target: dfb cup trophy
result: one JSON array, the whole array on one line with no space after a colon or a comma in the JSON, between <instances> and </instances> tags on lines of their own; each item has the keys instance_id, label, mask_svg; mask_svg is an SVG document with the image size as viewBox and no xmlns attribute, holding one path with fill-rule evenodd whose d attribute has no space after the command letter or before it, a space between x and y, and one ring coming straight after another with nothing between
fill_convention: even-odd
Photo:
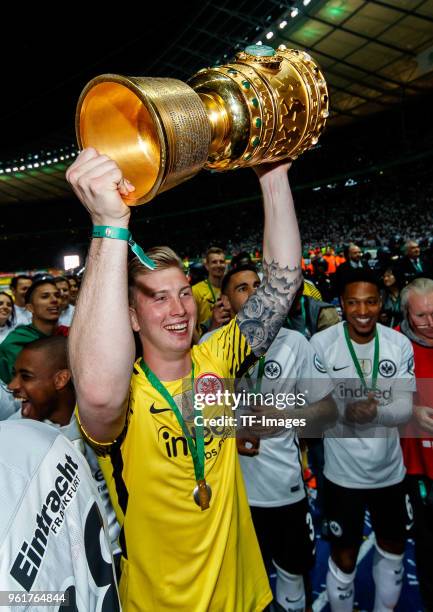
<instances>
[{"instance_id":1,"label":"dfb cup trophy","mask_svg":"<svg viewBox=\"0 0 433 612\"><path fill-rule=\"evenodd\" d=\"M76 115L76 132L80 148L92 146L118 163L124 175L137 189L124 200L130 206L149 202L157 195L196 175L203 168L224 171L287 159L294 159L316 144L329 114L329 97L324 77L314 60L304 51L253 45L238 53L233 63L200 70L187 83L169 78L131 77L109 74L98 76L87 84L79 99Z\"/></svg>"}]
</instances>

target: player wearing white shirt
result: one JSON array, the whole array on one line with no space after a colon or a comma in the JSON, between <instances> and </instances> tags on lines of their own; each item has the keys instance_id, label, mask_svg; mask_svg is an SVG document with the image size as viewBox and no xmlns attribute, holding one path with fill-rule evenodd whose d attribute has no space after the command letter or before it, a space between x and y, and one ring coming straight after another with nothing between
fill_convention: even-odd
<instances>
[{"instance_id":1,"label":"player wearing white shirt","mask_svg":"<svg viewBox=\"0 0 433 612\"><path fill-rule=\"evenodd\" d=\"M353 585L358 552L362 539L365 509L369 509L376 538L376 548L373 566L373 575L376 586L375 611L392 610L397 603L401 590L403 574L403 557L405 542L412 518L412 508L403 482L405 474L397 426L410 419L412 412L412 394L416 387L413 370L413 351L410 342L399 333L377 323L381 308L379 285L373 272L355 269L347 277L342 288L341 302L346 321L314 335L310 343L316 352L316 370L327 372L336 382L334 394L340 416L339 422L332 432L328 430L325 437L325 514L328 522L331 551L327 581L328 595L332 610L338 612L352 611L354 595Z\"/></svg>"},{"instance_id":2,"label":"player wearing white shirt","mask_svg":"<svg viewBox=\"0 0 433 612\"><path fill-rule=\"evenodd\" d=\"M285 429L275 437L258 441L251 438L238 441L241 465L254 524L265 562L272 560L277 572L276 599L283 609L289 611L306 609L304 577L314 565L314 527L307 500L303 480L298 439L294 429ZM237 391L251 392L253 387L257 393L286 396L287 402L281 415L300 419L306 416L317 423L331 421L335 415L333 402L322 400L332 392L333 384L327 373L318 373L314 366L314 352L305 338L296 331L281 329L268 351L238 384ZM225 275L221 286L223 306L233 317L261 282L253 265L245 265L231 271ZM247 442L253 442L253 449L247 449Z\"/></svg>"},{"instance_id":3,"label":"player wearing white shirt","mask_svg":"<svg viewBox=\"0 0 433 612\"><path fill-rule=\"evenodd\" d=\"M2 487L0 510L0 582L2 591L17 591L28 599L34 591L53 591L60 592L50 605L48 593L36 603L15 603L13 609L19 612L37 610L43 612L68 609L84 612L104 609L114 612L120 609L112 559L107 538L103 507L85 459L64 436L52 427L30 420L4 421L0 423L0 480ZM69 599L62 601L62 592Z\"/></svg>"},{"instance_id":4,"label":"player wearing white shirt","mask_svg":"<svg viewBox=\"0 0 433 612\"><path fill-rule=\"evenodd\" d=\"M26 345L17 358L15 365L15 374L9 385L9 389L21 402L21 409L9 418L16 420L22 418L38 420L58 428L86 458L105 508L112 552L115 556L115 561L120 560L116 557L120 551L118 539L120 530L109 496L107 485L94 452L81 438L73 411L76 403L74 390L71 380L71 374L67 364L67 357L66 353L67 339L61 336L53 336L35 341Z\"/></svg>"}]
</instances>

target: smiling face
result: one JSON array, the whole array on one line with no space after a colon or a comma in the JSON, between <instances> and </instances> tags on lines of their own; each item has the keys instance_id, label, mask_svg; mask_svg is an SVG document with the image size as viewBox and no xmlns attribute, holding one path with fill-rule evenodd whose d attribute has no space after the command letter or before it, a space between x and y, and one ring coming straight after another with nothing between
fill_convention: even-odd
<instances>
[{"instance_id":1,"label":"smiling face","mask_svg":"<svg viewBox=\"0 0 433 612\"><path fill-rule=\"evenodd\" d=\"M70 293L70 289L69 284L67 280L63 280L59 281L56 281L56 286L60 294L61 301L60 305L61 311L63 311L68 307L69 303Z\"/></svg>"},{"instance_id":2,"label":"smiling face","mask_svg":"<svg viewBox=\"0 0 433 612\"><path fill-rule=\"evenodd\" d=\"M56 286L50 283L44 283L36 288L31 296L31 300L27 307L33 316L33 322L39 322L52 323L58 321L60 313L60 301L61 303L60 293Z\"/></svg>"},{"instance_id":3,"label":"smiling face","mask_svg":"<svg viewBox=\"0 0 433 612\"><path fill-rule=\"evenodd\" d=\"M209 274L209 278L212 283L218 283L218 281L221 281L224 275L226 266L225 261L225 257L223 253L212 253L207 256L205 266Z\"/></svg>"},{"instance_id":4,"label":"smiling face","mask_svg":"<svg viewBox=\"0 0 433 612\"><path fill-rule=\"evenodd\" d=\"M433 346L433 292L431 292L424 294L417 293L416 291L411 291L408 298L408 312L407 312L409 323L414 332L428 344Z\"/></svg>"},{"instance_id":5,"label":"smiling face","mask_svg":"<svg viewBox=\"0 0 433 612\"><path fill-rule=\"evenodd\" d=\"M185 275L181 270L175 267L165 269L138 276L134 284L133 299L130 309L132 329L139 333L143 348L143 354L156 353L160 358L170 360L177 356L183 355L190 350L194 328L196 323L197 311L191 288Z\"/></svg>"},{"instance_id":6,"label":"smiling face","mask_svg":"<svg viewBox=\"0 0 433 612\"><path fill-rule=\"evenodd\" d=\"M56 373L53 368L44 351L39 351L23 349L17 358L15 365L15 374L12 380L8 386L13 393L14 397L22 401L22 407L21 409L23 417L42 421L49 418L56 405L57 397L55 379Z\"/></svg>"},{"instance_id":7,"label":"smiling face","mask_svg":"<svg viewBox=\"0 0 433 612\"><path fill-rule=\"evenodd\" d=\"M0 293L0 327L3 327L7 322L11 315L13 308L13 303L11 298L7 294Z\"/></svg>"},{"instance_id":8,"label":"smiling face","mask_svg":"<svg viewBox=\"0 0 433 612\"><path fill-rule=\"evenodd\" d=\"M350 337L358 343L365 343L371 340L375 332L375 327L380 314L381 306L382 306L378 287L372 283L366 282L354 282L346 285L342 297L342 304L345 317L348 324Z\"/></svg>"}]
</instances>

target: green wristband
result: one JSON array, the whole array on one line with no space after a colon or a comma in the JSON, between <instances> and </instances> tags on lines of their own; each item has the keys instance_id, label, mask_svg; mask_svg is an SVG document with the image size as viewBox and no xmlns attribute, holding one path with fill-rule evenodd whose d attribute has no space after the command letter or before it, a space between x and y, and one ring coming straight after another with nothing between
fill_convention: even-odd
<instances>
[{"instance_id":1,"label":"green wristband","mask_svg":"<svg viewBox=\"0 0 433 612\"><path fill-rule=\"evenodd\" d=\"M142 264L152 270L156 269L156 265L153 260L148 257L140 246L134 241L130 232L127 228L123 228L111 226L93 226L92 237L99 238L107 238L127 241L131 249L138 258Z\"/></svg>"}]
</instances>

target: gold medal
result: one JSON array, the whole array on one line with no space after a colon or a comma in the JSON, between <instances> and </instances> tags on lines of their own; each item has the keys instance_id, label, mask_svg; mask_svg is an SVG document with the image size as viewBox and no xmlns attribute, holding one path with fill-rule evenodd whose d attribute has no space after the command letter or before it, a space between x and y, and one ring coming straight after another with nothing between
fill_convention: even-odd
<instances>
[{"instance_id":1,"label":"gold medal","mask_svg":"<svg viewBox=\"0 0 433 612\"><path fill-rule=\"evenodd\" d=\"M197 480L197 485L193 491L193 498L195 502L201 509L203 511L209 508L210 500L212 496L212 491L210 486L205 479Z\"/></svg>"}]
</instances>

